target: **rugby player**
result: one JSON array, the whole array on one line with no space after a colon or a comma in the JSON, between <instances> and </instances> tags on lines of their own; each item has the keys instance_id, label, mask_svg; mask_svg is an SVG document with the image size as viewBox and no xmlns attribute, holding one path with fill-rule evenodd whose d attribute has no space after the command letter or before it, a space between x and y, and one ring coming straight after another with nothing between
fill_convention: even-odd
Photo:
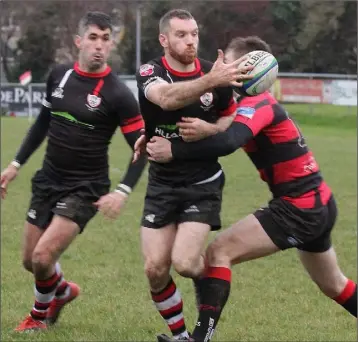
<instances>
[{"instance_id":1,"label":"rugby player","mask_svg":"<svg viewBox=\"0 0 358 342\"><path fill-rule=\"evenodd\" d=\"M112 219L118 216L127 198L139 179L146 163L146 158L141 158L135 163L130 163L123 178L114 191L110 192L108 157L108 147L114 134L119 126L128 144L132 149L144 125L137 101L130 90L111 70L106 63L113 45L112 26L109 16L100 12L89 12L80 21L75 43L79 50L78 61L71 65L58 65L50 73L47 81L46 94L40 114L30 129L14 159L1 175L1 194L4 199L9 184L18 174L20 169L41 144L47 135L48 139L46 152L41 169L37 171L32 179L32 196L24 229L23 264L25 269L33 273L35 280L35 302L30 314L15 330L20 332L46 329L48 325L55 323L62 308L79 295L80 290L78 285L65 280L58 260L61 255L95 215L98 210Z\"/></svg>"},{"instance_id":2,"label":"rugby player","mask_svg":"<svg viewBox=\"0 0 358 342\"><path fill-rule=\"evenodd\" d=\"M174 339L184 339L189 337L183 315L183 304L181 296L170 274L171 264L181 276L195 278L204 271L204 259L202 254L209 231L221 228L220 215L224 175L217 157L209 157L198 161L175 161L165 164L151 163L142 221L141 240L146 275L149 281L152 300L161 315L167 323ZM223 53L220 49L218 58L214 65L206 60L197 57L199 38L199 29L193 16L185 10L176 9L168 12L161 19L159 25L159 40L164 50L164 55L154 59L141 66L136 74L139 93L139 103L145 123L146 136L149 140L153 135L159 135L172 141L180 140L179 129L176 124L182 116L198 118L211 122L218 131L224 131L231 124L235 114L236 108L231 85L240 85L239 81L252 78L245 73L253 68L238 66L245 58L238 59L229 64L223 63Z\"/></svg>"},{"instance_id":3,"label":"rugby player","mask_svg":"<svg viewBox=\"0 0 358 342\"><path fill-rule=\"evenodd\" d=\"M147 150L151 160L159 162L187 162L191 160L199 161L204 159L227 155L242 147L257 168L262 180L268 184L272 197L267 207L261 208L236 223L231 227L219 234L209 246L206 254L208 267L204 275L198 282L200 304L199 317L191 338L195 341L210 341L222 311L229 296L232 265L270 255L276 252L296 247L303 265L312 279L324 294L340 305L357 318L357 286L355 282L347 278L340 269L331 240L331 233L337 217L337 210L335 200L331 190L321 175L319 166L298 127L285 110L268 91L260 95L252 97L238 97L237 115L233 123L226 132L215 134L215 128L211 124L196 118L189 118L177 124L181 135L186 142L166 140L160 137L154 137L147 145ZM271 52L269 45L258 37L239 37L231 41L225 53L225 61L229 63L252 50L262 50ZM204 136L211 133L216 135L197 142L188 142L196 140L196 136ZM159 341L170 341L168 337L162 336Z\"/></svg>"}]
</instances>

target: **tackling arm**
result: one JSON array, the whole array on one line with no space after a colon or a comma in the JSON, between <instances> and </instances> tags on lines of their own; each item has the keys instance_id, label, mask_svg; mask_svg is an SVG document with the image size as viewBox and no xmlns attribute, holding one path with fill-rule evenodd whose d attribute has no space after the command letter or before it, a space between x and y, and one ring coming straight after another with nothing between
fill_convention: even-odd
<instances>
[{"instance_id":1,"label":"tackling arm","mask_svg":"<svg viewBox=\"0 0 358 342\"><path fill-rule=\"evenodd\" d=\"M211 158L215 158L228 155L234 152L239 148L246 144L253 136L253 134L250 128L244 124L236 122L233 122L231 126L225 131L196 142L191 142L177 141L173 142L171 146L173 158L175 159L188 160L199 160Z\"/></svg>"}]
</instances>

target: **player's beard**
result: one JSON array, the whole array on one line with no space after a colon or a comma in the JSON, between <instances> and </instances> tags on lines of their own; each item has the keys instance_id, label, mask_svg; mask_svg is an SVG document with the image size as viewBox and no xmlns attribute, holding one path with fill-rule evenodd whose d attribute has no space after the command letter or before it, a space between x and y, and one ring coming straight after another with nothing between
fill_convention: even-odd
<instances>
[{"instance_id":1,"label":"player's beard","mask_svg":"<svg viewBox=\"0 0 358 342\"><path fill-rule=\"evenodd\" d=\"M105 59L103 55L102 54L98 56L102 57L98 59L95 58L95 55L91 55L88 57L88 61L87 65L90 72L96 72L100 69L102 68L105 63Z\"/></svg>"},{"instance_id":2,"label":"player's beard","mask_svg":"<svg viewBox=\"0 0 358 342\"><path fill-rule=\"evenodd\" d=\"M100 61L97 61L93 60L88 63L88 68L90 72L95 72L103 67L104 63L104 60Z\"/></svg>"},{"instance_id":3,"label":"player's beard","mask_svg":"<svg viewBox=\"0 0 358 342\"><path fill-rule=\"evenodd\" d=\"M169 42L168 48L169 54L176 60L185 65L188 65L192 64L197 56L197 50L194 48L190 50L186 50L183 54L180 54L174 50L170 43Z\"/></svg>"}]
</instances>

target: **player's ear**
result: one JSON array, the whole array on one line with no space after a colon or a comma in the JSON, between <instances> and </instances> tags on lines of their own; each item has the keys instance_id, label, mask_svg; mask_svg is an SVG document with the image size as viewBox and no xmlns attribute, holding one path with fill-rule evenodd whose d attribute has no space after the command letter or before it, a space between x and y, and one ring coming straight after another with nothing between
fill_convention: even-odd
<instances>
[{"instance_id":1,"label":"player's ear","mask_svg":"<svg viewBox=\"0 0 358 342\"><path fill-rule=\"evenodd\" d=\"M82 37L78 35L75 35L74 38L74 42L77 48L80 49L81 45Z\"/></svg>"},{"instance_id":2,"label":"player's ear","mask_svg":"<svg viewBox=\"0 0 358 342\"><path fill-rule=\"evenodd\" d=\"M168 48L168 41L166 35L162 34L159 34L159 41L162 47L166 48L167 46Z\"/></svg>"}]
</instances>

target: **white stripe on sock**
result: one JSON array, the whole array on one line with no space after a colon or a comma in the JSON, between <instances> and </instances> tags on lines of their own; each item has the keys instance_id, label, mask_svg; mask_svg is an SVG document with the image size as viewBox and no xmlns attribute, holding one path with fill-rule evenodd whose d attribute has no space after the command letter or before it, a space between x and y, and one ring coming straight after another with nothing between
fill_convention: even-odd
<instances>
[{"instance_id":1,"label":"white stripe on sock","mask_svg":"<svg viewBox=\"0 0 358 342\"><path fill-rule=\"evenodd\" d=\"M175 292L170 298L167 299L167 300L160 302L159 303L155 302L154 303L156 307L159 311L167 310L175 306L181 302L182 301L180 293L177 288Z\"/></svg>"}]
</instances>

